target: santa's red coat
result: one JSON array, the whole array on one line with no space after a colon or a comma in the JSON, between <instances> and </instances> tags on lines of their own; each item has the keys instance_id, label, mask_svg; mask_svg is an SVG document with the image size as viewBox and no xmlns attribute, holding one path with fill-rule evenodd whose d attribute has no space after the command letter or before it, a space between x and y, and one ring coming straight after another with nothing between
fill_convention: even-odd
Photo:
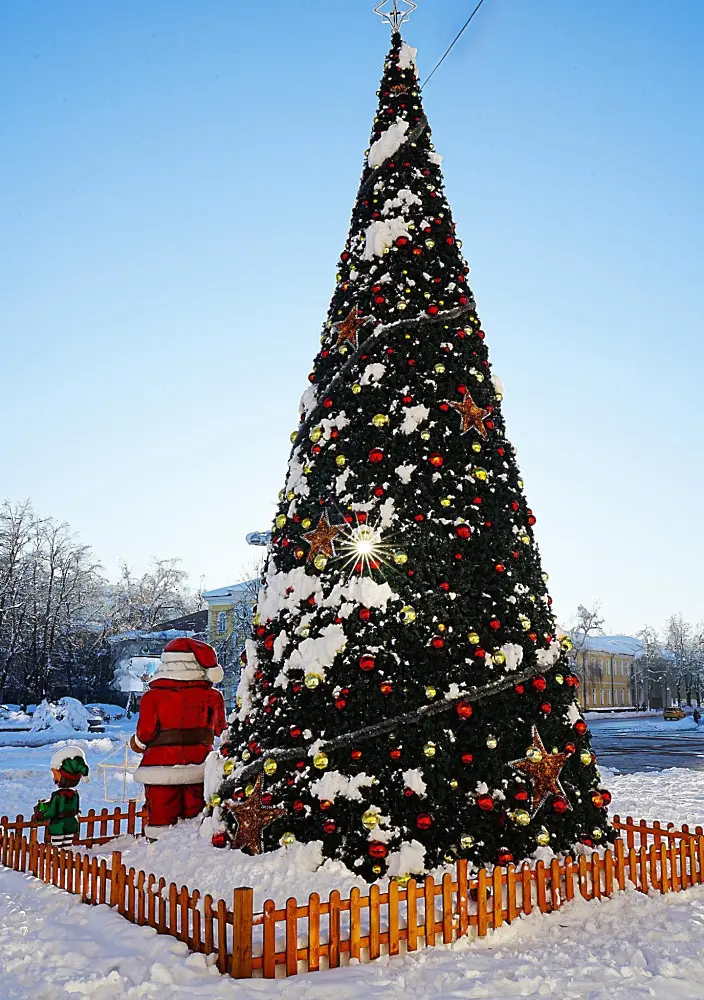
<instances>
[{"instance_id":1,"label":"santa's red coat","mask_svg":"<svg viewBox=\"0 0 704 1000\"><path fill-rule=\"evenodd\" d=\"M204 780L204 762L212 748L213 738L220 735L226 727L226 717L223 696L206 680L183 681L163 678L152 681L141 702L136 733L136 746L144 751L141 763L134 776L137 781L152 785L192 785ZM190 730L208 730L213 737L191 745L179 745L178 741L171 745L150 747L150 743L167 730L186 733Z\"/></svg>"}]
</instances>

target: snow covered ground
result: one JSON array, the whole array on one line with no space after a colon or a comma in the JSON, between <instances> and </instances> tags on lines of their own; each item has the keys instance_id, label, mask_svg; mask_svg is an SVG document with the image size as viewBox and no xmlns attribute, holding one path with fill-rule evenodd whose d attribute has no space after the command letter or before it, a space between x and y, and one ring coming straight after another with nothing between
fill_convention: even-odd
<instances>
[{"instance_id":1,"label":"snow covered ground","mask_svg":"<svg viewBox=\"0 0 704 1000\"><path fill-rule=\"evenodd\" d=\"M0 869L0 997L4 1000L43 1000L61 995L107 1000L179 1000L186 997L249 998L300 1000L355 1000L363 996L399 1000L405 996L442 1000L473 998L559 997L568 1000L636 1000L645 996L676 1000L704 997L704 888L677 895L644 897L631 891L605 902L577 901L556 915L535 914L480 941L466 941L400 958L272 983L261 981L239 984L223 978L199 956L189 956L182 944L130 925L105 908L88 909L63 893ZM252 860L232 851L215 851L199 837L196 822L173 831L159 846L124 840L125 861L175 881L228 899L234 885L254 885L258 903L269 896L280 902L292 894L303 900L312 890L326 895L333 887L345 892L359 880L331 862L318 871L316 847L296 845L289 851ZM614 812L678 823L704 823L704 771L679 768L621 774L602 768L604 784L612 790ZM0 812L28 814L37 798L52 790L48 764L53 747L0 747ZM92 765L123 744L135 724L123 719L96 740L75 740L87 750ZM81 790L83 806L103 807L103 783L96 778ZM597 731L601 722L590 718L590 725ZM649 724L637 721L636 732Z\"/></svg>"}]
</instances>

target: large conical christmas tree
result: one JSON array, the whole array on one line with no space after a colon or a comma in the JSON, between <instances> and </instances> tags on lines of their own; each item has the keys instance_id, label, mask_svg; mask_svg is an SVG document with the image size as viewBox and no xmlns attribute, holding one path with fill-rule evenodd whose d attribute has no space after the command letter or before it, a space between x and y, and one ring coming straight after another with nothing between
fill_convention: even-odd
<instances>
[{"instance_id":1,"label":"large conical christmas tree","mask_svg":"<svg viewBox=\"0 0 704 1000\"><path fill-rule=\"evenodd\" d=\"M413 50L395 33L385 67L370 146L320 350L312 368L277 514L239 692L241 707L225 738L215 773L223 776L213 804L215 822L235 847L269 851L294 841L322 840L324 853L368 878L419 873L462 856L475 863L505 863L527 858L542 844L560 852L610 839L604 793L576 698L577 679L555 634L555 623L513 448L505 436L500 381L492 376L484 334L475 305L421 98Z\"/></svg>"}]
</instances>

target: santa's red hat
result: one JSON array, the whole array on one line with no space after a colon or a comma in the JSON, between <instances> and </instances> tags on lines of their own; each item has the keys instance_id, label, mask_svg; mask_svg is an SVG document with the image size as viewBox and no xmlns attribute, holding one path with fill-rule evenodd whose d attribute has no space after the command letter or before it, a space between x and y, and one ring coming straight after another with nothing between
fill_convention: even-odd
<instances>
[{"instance_id":1,"label":"santa's red hat","mask_svg":"<svg viewBox=\"0 0 704 1000\"><path fill-rule=\"evenodd\" d=\"M161 661L153 679L192 680L207 680L213 683L219 683L224 677L223 671L218 662L216 650L207 643L195 639L183 637L169 641L162 652Z\"/></svg>"}]
</instances>

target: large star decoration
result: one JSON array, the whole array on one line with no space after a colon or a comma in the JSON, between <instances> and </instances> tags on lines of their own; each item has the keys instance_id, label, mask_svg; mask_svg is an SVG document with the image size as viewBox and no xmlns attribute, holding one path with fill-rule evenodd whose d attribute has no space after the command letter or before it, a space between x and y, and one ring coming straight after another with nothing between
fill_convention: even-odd
<instances>
[{"instance_id":1,"label":"large star decoration","mask_svg":"<svg viewBox=\"0 0 704 1000\"><path fill-rule=\"evenodd\" d=\"M277 820L288 814L285 808L266 806L262 804L261 790L262 780L260 775L251 794L243 803L229 805L230 810L236 820L237 828L232 848L239 849L247 849L254 855L260 855L263 850L263 844L262 837L264 829Z\"/></svg>"},{"instance_id":2,"label":"large star decoration","mask_svg":"<svg viewBox=\"0 0 704 1000\"><path fill-rule=\"evenodd\" d=\"M333 325L333 329L337 332L337 338L336 345L338 348L350 342L356 350L358 346L358 330L363 326L365 322L361 317L357 307L353 307L345 319Z\"/></svg>"},{"instance_id":3,"label":"large star decoration","mask_svg":"<svg viewBox=\"0 0 704 1000\"><path fill-rule=\"evenodd\" d=\"M490 411L484 409L476 405L468 391L463 397L461 402L447 401L448 405L459 413L461 417L461 426L460 433L464 436L470 429L475 428L484 439L487 435L487 431L484 425L484 418L490 415Z\"/></svg>"},{"instance_id":4,"label":"large star decoration","mask_svg":"<svg viewBox=\"0 0 704 1000\"><path fill-rule=\"evenodd\" d=\"M563 753L548 753L535 726L532 726L532 744L540 753L540 759L533 759L529 757L509 762L510 766L527 776L532 785L531 812L534 816L551 794L560 795L567 799L564 789L559 780L559 776L569 756Z\"/></svg>"},{"instance_id":5,"label":"large star decoration","mask_svg":"<svg viewBox=\"0 0 704 1000\"><path fill-rule=\"evenodd\" d=\"M331 525L326 512L323 512L316 528L302 536L311 547L306 561L311 562L319 553L329 558L335 555L334 540L339 533L345 530L346 525Z\"/></svg>"}]
</instances>

